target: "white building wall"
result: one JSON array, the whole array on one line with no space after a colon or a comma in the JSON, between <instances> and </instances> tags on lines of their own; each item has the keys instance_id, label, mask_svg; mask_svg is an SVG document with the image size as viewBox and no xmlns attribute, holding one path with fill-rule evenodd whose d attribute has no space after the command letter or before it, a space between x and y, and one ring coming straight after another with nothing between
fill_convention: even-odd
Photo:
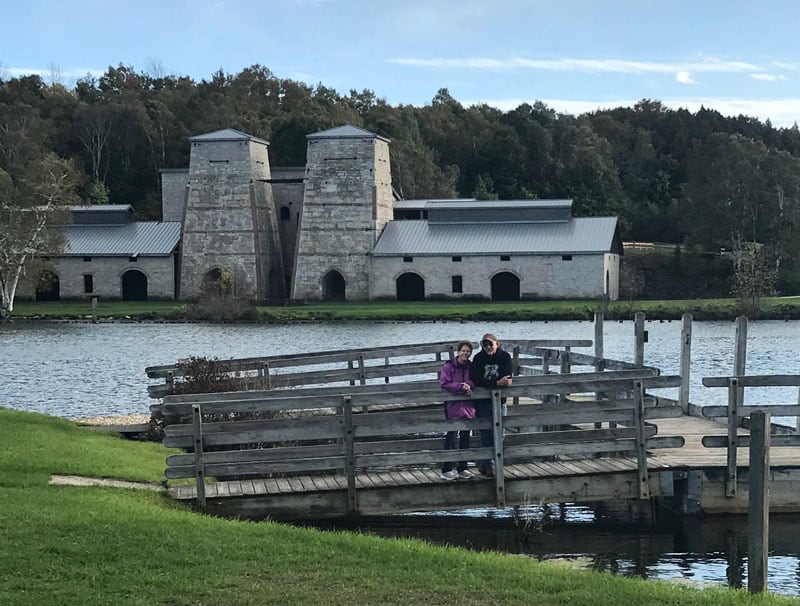
<instances>
[{"instance_id":1,"label":"white building wall","mask_svg":"<svg viewBox=\"0 0 800 606\"><path fill-rule=\"evenodd\" d=\"M54 270L59 277L61 299L88 299L94 296L105 299L122 299L122 275L129 270L138 270L147 277L148 299L174 299L175 277L173 255L156 257L138 257L134 263L126 257L89 257L92 261L84 261L84 257L64 257L53 259ZM87 274L93 276L93 293L84 293L84 278Z\"/></svg>"},{"instance_id":2,"label":"white building wall","mask_svg":"<svg viewBox=\"0 0 800 606\"><path fill-rule=\"evenodd\" d=\"M609 253L605 255L605 268L608 278L608 290L607 295L609 300L613 301L618 300L619 296L620 261L620 254Z\"/></svg>"},{"instance_id":3,"label":"white building wall","mask_svg":"<svg viewBox=\"0 0 800 606\"><path fill-rule=\"evenodd\" d=\"M444 257L414 256L411 262L404 262L402 257L372 257L372 269L370 277L370 299L392 299L396 297L396 279L405 272L417 273L425 280L425 298L484 298L491 299L491 278L499 272L510 272L520 279L520 299L574 298L581 299L599 299L605 296L605 273L608 268L614 292L618 292L618 258L614 272L614 255L595 254L591 255L571 255L571 261L559 255L511 255L510 261L501 261L499 256L461 256L461 262L454 262L450 255ZM462 276L462 293L452 293L452 279L454 275Z\"/></svg>"}]
</instances>

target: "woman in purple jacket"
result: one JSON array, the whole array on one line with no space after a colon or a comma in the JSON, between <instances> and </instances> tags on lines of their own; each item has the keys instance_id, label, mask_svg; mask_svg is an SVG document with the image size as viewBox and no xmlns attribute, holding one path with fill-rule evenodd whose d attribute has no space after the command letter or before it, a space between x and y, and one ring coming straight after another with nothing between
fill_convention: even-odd
<instances>
[{"instance_id":1,"label":"woman in purple jacket","mask_svg":"<svg viewBox=\"0 0 800 606\"><path fill-rule=\"evenodd\" d=\"M471 341L464 340L458 343L456 356L451 360L445 363L440 373L440 384L442 388L452 393L471 397L474 385L470 377L470 358L473 348ZM475 409L470 399L445 401L445 415L447 419L470 419L475 418ZM441 476L442 480L468 479L472 477L472 473L467 470L467 461L460 461L456 464L449 462L443 463ZM444 445L445 450L455 449L458 435L458 449L468 449L470 445L470 429L448 431L445 438Z\"/></svg>"}]
</instances>

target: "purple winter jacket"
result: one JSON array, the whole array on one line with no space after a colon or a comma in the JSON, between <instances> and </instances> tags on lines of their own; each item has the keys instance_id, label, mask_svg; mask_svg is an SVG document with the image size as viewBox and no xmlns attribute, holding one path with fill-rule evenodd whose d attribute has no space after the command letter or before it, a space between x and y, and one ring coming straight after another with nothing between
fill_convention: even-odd
<instances>
[{"instance_id":1,"label":"purple winter jacket","mask_svg":"<svg viewBox=\"0 0 800 606\"><path fill-rule=\"evenodd\" d=\"M461 387L461 383L466 383L473 387L475 386L470 378L470 364L459 365L456 357L444 364L440 373L440 386L444 389L453 393L462 394ZM449 401L445 402L445 416L449 419L475 418L475 410L472 400L467 400Z\"/></svg>"}]
</instances>

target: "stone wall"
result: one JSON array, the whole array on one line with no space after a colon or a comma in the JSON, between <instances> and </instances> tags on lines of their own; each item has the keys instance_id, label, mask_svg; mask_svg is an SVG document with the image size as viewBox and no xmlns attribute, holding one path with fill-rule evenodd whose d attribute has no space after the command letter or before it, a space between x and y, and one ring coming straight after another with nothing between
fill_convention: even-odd
<instances>
[{"instance_id":1,"label":"stone wall","mask_svg":"<svg viewBox=\"0 0 800 606\"><path fill-rule=\"evenodd\" d=\"M369 256L381 229L392 217L392 197L388 142L376 136L333 138L309 138L304 197L294 270L292 298L313 300L322 298L321 280L328 271L336 270L344 277L346 285L346 298L351 301L369 298Z\"/></svg>"},{"instance_id":2,"label":"stone wall","mask_svg":"<svg viewBox=\"0 0 800 606\"><path fill-rule=\"evenodd\" d=\"M296 247L300 218L303 202L304 185L302 181L283 181L277 180L273 172L272 189L275 206L284 267L284 273L288 282L291 278ZM290 290L290 281L287 287L287 292ZM301 175L305 173L303 169Z\"/></svg>"},{"instance_id":3,"label":"stone wall","mask_svg":"<svg viewBox=\"0 0 800 606\"><path fill-rule=\"evenodd\" d=\"M129 270L138 270L147 277L148 299L174 299L174 270L175 266L173 254L168 256L150 257L138 256L136 262L130 261L128 257L88 257L89 261L85 261L83 257L61 257L53 260L54 269L59 277L61 299L89 299L94 296L104 299L122 299L122 275ZM85 293L84 288L84 275L93 275L93 293Z\"/></svg>"},{"instance_id":4,"label":"stone wall","mask_svg":"<svg viewBox=\"0 0 800 606\"><path fill-rule=\"evenodd\" d=\"M183 213L186 199L187 185L189 178L189 169L164 169L160 171L161 181L162 211L162 221L167 222L181 222L183 219Z\"/></svg>"},{"instance_id":5,"label":"stone wall","mask_svg":"<svg viewBox=\"0 0 800 606\"><path fill-rule=\"evenodd\" d=\"M235 289L238 294L259 299L285 297L283 265L271 188L266 182L271 177L266 144L252 139L192 141L189 175L189 191L183 229L180 295L183 299L197 297L203 293L205 276L214 269L228 269L234 273L236 280Z\"/></svg>"},{"instance_id":6,"label":"stone wall","mask_svg":"<svg viewBox=\"0 0 800 606\"><path fill-rule=\"evenodd\" d=\"M416 273L425 280L425 298L491 298L491 278L501 272L509 272L520 278L520 299L561 299L565 298L600 299L605 296L604 276L607 268L610 273L610 281L612 285L616 283L613 257L617 257L616 272L618 277L618 255L605 254L583 255L571 255L571 261L560 255L511 255L510 261L501 261L499 256L461 256L461 261L453 261L453 256L439 257L411 257L411 262L404 262L402 257L372 257L369 299L396 298L396 279L405 272ZM462 293L452 293L452 276L462 276ZM612 294L614 299L619 295L615 289Z\"/></svg>"}]
</instances>

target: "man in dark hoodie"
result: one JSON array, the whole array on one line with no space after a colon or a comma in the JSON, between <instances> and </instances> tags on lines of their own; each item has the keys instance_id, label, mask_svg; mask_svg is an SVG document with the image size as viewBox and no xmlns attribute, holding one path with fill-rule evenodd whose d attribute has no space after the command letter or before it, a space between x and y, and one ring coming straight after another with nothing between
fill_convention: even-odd
<instances>
[{"instance_id":1,"label":"man in dark hoodie","mask_svg":"<svg viewBox=\"0 0 800 606\"><path fill-rule=\"evenodd\" d=\"M481 350L473 358L470 369L470 376L475 386L493 389L511 386L513 368L512 359L509 353L501 349L499 342L494 334L486 333L480 342ZM473 401L477 417L492 417L492 410L491 399L477 399ZM483 447L494 447L493 429L481 429L479 445ZM486 475L494 476L494 460L486 460L479 466L480 471Z\"/></svg>"}]
</instances>

